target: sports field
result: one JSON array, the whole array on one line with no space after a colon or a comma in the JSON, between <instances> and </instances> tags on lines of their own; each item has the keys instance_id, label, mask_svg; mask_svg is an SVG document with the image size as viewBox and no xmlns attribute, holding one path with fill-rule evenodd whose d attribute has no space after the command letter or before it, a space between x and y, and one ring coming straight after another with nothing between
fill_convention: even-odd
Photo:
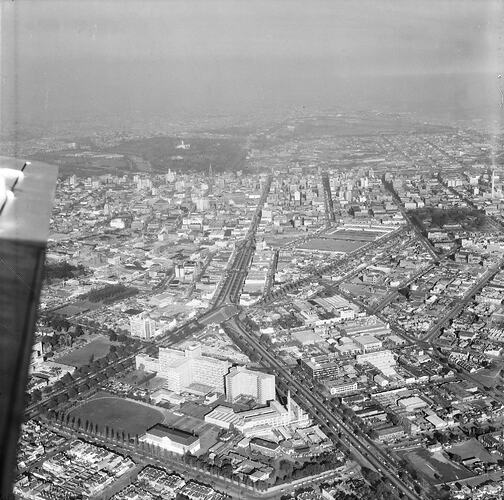
<instances>
[{"instance_id":1,"label":"sports field","mask_svg":"<svg viewBox=\"0 0 504 500\"><path fill-rule=\"evenodd\" d=\"M107 355L110 349L110 343L106 337L99 337L86 345L54 360L56 362L78 368L85 365L88 365L92 356L95 361Z\"/></svg>"},{"instance_id":2,"label":"sports field","mask_svg":"<svg viewBox=\"0 0 504 500\"><path fill-rule=\"evenodd\" d=\"M87 420L94 424L98 424L100 431L103 431L107 425L116 431L141 435L149 428L157 423L163 422L164 418L163 412L142 404L113 396L100 396L88 401L71 411L70 415L80 419L83 424Z\"/></svg>"}]
</instances>

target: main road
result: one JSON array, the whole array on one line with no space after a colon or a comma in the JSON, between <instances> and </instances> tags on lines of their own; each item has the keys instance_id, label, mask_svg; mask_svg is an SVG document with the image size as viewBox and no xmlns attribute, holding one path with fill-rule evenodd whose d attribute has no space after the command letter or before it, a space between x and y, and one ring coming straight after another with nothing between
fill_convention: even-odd
<instances>
[{"instance_id":1,"label":"main road","mask_svg":"<svg viewBox=\"0 0 504 500\"><path fill-rule=\"evenodd\" d=\"M223 278L209 309L185 323L175 330L158 337L156 344L162 347L167 347L185 340L209 323L220 323L237 314L238 310L236 306L244 283L255 252L255 235L261 219L262 209L269 193L272 181L272 176L268 175L248 230L245 239L236 243L236 247L230 259Z\"/></svg>"},{"instance_id":2,"label":"main road","mask_svg":"<svg viewBox=\"0 0 504 500\"><path fill-rule=\"evenodd\" d=\"M243 326L238 316L235 316L222 325L227 334L240 343L245 343L260 355L262 365L272 370L281 383L288 388L304 409L324 428L329 428L334 436L341 432L343 438L338 439L346 446L356 459L362 463L364 458L365 464L369 463L375 468L399 491L407 498L414 500L418 500L423 497L411 490L411 483L406 483L398 477L399 471L398 467L387 454L382 451L370 438L363 434L357 439L353 430L338 417L334 405L330 410L326 405L326 401L321 394L314 395L313 389L306 385L306 381L299 381L292 371L281 363L262 345L258 339Z\"/></svg>"},{"instance_id":3,"label":"main road","mask_svg":"<svg viewBox=\"0 0 504 500\"><path fill-rule=\"evenodd\" d=\"M417 235L419 240L426 250L432 257L434 261L438 261L439 257L431 243L418 227L412 220L405 207L401 199L393 187L392 183L385 180L384 176L382 179L382 183L385 188L391 195L395 203L399 209L405 221L407 221Z\"/></svg>"}]
</instances>

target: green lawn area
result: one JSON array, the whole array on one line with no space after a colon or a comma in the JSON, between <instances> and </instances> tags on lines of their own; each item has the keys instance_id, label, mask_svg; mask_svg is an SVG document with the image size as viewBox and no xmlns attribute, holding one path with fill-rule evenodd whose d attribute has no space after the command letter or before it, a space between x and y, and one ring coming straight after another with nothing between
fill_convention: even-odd
<instances>
[{"instance_id":1,"label":"green lawn area","mask_svg":"<svg viewBox=\"0 0 504 500\"><path fill-rule=\"evenodd\" d=\"M71 411L70 415L81 419L82 425L87 420L99 426L100 430L104 430L105 426L107 425L117 431L122 432L141 435L150 427L164 420L164 414L160 411L145 405L117 397L113 396L99 396L88 401Z\"/></svg>"},{"instance_id":2,"label":"green lawn area","mask_svg":"<svg viewBox=\"0 0 504 500\"><path fill-rule=\"evenodd\" d=\"M56 362L78 368L85 365L89 364L91 356L94 356L94 360L100 359L108 354L110 349L110 341L105 337L99 337L86 345L54 360Z\"/></svg>"}]
</instances>

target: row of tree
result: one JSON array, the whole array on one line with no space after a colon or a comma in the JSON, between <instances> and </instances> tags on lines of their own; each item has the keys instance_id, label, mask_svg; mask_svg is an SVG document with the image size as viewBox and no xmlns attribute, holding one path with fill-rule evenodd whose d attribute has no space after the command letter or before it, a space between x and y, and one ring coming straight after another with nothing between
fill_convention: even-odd
<instances>
[{"instance_id":1,"label":"row of tree","mask_svg":"<svg viewBox=\"0 0 504 500\"><path fill-rule=\"evenodd\" d=\"M55 408L59 405L67 402L79 394L85 393L92 389L96 389L100 384L124 370L132 366L132 360L124 360L119 363L112 363L117 360L119 356L115 353L109 353L109 355L94 362L89 366L83 366L74 372L75 378L67 373L52 386L44 387L42 390L36 389L28 396L27 404L33 404L41 401L45 397L49 396L53 392L61 392L66 386L66 390L49 398L44 404L42 410L48 411ZM92 378L86 375L99 371ZM78 380L83 377L85 381Z\"/></svg>"},{"instance_id":2,"label":"row of tree","mask_svg":"<svg viewBox=\"0 0 504 500\"><path fill-rule=\"evenodd\" d=\"M43 272L43 279L49 283L54 282L52 281L63 279L70 279L78 277L87 274L87 269L82 265L73 265L65 261L64 262L48 263L45 264Z\"/></svg>"},{"instance_id":3,"label":"row of tree","mask_svg":"<svg viewBox=\"0 0 504 500\"><path fill-rule=\"evenodd\" d=\"M248 475L236 474L233 473L233 468L230 459L225 458L219 465L215 463L211 463L205 455L197 456L188 453L183 456L183 461L191 467L198 468L211 474L217 476L232 480L245 486L251 487L260 491L266 491L270 484L266 481L253 481Z\"/></svg>"},{"instance_id":4,"label":"row of tree","mask_svg":"<svg viewBox=\"0 0 504 500\"><path fill-rule=\"evenodd\" d=\"M339 457L334 453L326 452L302 464L295 464L288 460L281 460L278 466L275 484L283 484L298 479L319 474L326 471L331 470L344 464Z\"/></svg>"},{"instance_id":5,"label":"row of tree","mask_svg":"<svg viewBox=\"0 0 504 500\"><path fill-rule=\"evenodd\" d=\"M99 302L106 304L114 301L124 299L135 295L140 291L134 287L128 287L122 284L111 284L103 287L94 289L77 297L81 300L87 300L94 303Z\"/></svg>"}]
</instances>

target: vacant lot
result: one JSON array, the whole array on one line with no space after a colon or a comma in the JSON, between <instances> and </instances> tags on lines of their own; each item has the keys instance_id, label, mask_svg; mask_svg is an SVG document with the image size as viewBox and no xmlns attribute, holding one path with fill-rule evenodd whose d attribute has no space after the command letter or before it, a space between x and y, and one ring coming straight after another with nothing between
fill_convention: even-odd
<instances>
[{"instance_id":1,"label":"vacant lot","mask_svg":"<svg viewBox=\"0 0 504 500\"><path fill-rule=\"evenodd\" d=\"M489 463L496 463L497 459L488 452L478 440L474 439L469 440L453 446L448 450L447 449L448 453L458 456L462 460L469 459L473 457L479 458L482 462Z\"/></svg>"},{"instance_id":2,"label":"vacant lot","mask_svg":"<svg viewBox=\"0 0 504 500\"><path fill-rule=\"evenodd\" d=\"M128 433L132 435L136 434L141 435L150 427L165 420L163 412L139 403L113 396L100 396L86 402L80 406L71 411L70 415L81 419L83 425L86 420L98 425L101 432L107 425L116 431Z\"/></svg>"},{"instance_id":3,"label":"vacant lot","mask_svg":"<svg viewBox=\"0 0 504 500\"><path fill-rule=\"evenodd\" d=\"M422 448L419 448L405 454L405 458L412 463L416 470L426 477L427 480L433 484L440 484L447 482L470 478L474 474L466 468L450 459L440 452L436 452L432 453Z\"/></svg>"},{"instance_id":4,"label":"vacant lot","mask_svg":"<svg viewBox=\"0 0 504 500\"><path fill-rule=\"evenodd\" d=\"M105 337L99 337L88 344L65 355L59 358L55 359L56 362L78 368L89 364L91 357L95 360L102 358L107 355L110 349L110 341Z\"/></svg>"}]
</instances>

